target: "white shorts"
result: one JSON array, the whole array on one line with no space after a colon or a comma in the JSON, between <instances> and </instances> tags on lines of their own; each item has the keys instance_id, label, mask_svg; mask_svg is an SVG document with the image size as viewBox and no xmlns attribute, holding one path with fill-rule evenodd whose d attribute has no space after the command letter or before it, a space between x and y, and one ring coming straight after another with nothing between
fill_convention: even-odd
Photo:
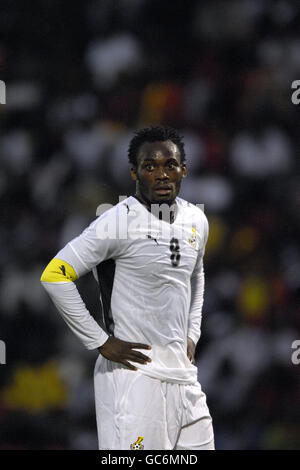
<instances>
[{"instance_id":1,"label":"white shorts","mask_svg":"<svg viewBox=\"0 0 300 470\"><path fill-rule=\"evenodd\" d=\"M133 444L137 442L136 446L141 445L146 450L156 450L184 449L195 450L214 449L214 438L211 417L206 402L206 397L198 382L191 385L184 385L165 382L149 377L138 371L133 371L119 364L109 361L99 354L95 367L94 378L96 413L99 444L99 449L106 450L129 450Z\"/></svg>"}]
</instances>

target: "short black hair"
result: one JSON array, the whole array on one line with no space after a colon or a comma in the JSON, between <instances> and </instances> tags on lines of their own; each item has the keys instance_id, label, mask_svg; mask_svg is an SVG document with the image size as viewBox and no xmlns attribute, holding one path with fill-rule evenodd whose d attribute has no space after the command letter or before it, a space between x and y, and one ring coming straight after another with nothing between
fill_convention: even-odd
<instances>
[{"instance_id":1,"label":"short black hair","mask_svg":"<svg viewBox=\"0 0 300 470\"><path fill-rule=\"evenodd\" d=\"M134 136L130 142L128 150L128 158L131 165L137 166L137 158L138 152L141 146L146 142L152 142L165 141L169 140L173 142L178 148L180 152L181 162L182 163L186 161L184 146L182 139L177 130L171 127L167 126L151 126L149 127L143 128L137 131Z\"/></svg>"}]
</instances>

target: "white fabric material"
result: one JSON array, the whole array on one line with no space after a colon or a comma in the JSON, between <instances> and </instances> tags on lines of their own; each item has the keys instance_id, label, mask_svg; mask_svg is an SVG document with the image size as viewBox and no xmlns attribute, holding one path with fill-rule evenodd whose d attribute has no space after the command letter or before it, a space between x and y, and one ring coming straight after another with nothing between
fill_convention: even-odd
<instances>
[{"instance_id":1,"label":"white fabric material","mask_svg":"<svg viewBox=\"0 0 300 470\"><path fill-rule=\"evenodd\" d=\"M95 366L94 377L96 412L99 443L99 448L103 450L129 450L131 445L142 435L144 450L155 450L190 449L197 450L214 448L214 438L211 417L206 402L206 396L198 382L188 385L183 385L165 382L147 376L138 371L132 371L122 366L112 362L99 355Z\"/></svg>"},{"instance_id":2,"label":"white fabric material","mask_svg":"<svg viewBox=\"0 0 300 470\"><path fill-rule=\"evenodd\" d=\"M191 302L189 318L188 329L188 335L193 341L195 345L196 345L200 337L201 331L202 309L204 298L204 275L203 262L201 263L202 267L200 272L194 274L191 278Z\"/></svg>"},{"instance_id":3,"label":"white fabric material","mask_svg":"<svg viewBox=\"0 0 300 470\"><path fill-rule=\"evenodd\" d=\"M111 314L114 324L114 336L123 340L148 344L153 348L146 354L152 358L152 362L145 365L134 363L144 375L176 383L193 383L197 381L197 369L187 358L187 339L188 333L196 344L200 335L201 315L204 287L203 256L208 234L208 223L206 217L201 209L180 198L176 198L178 210L174 223L170 224L159 219L148 211L136 198L131 196L99 216L94 222L55 256L71 265L77 273L78 277L93 269L103 261L110 259L115 260L115 271L111 296ZM90 329L84 339L84 332L87 323L92 326L86 315L86 311L83 307L82 315L72 316L70 326L88 348L94 343L96 348L103 339L96 324L94 334ZM56 288L56 283L51 283L51 295L57 305L61 304L61 288ZM179 263L175 267L172 263L172 255L180 254ZM60 309L67 322L68 306ZM73 291L78 306L78 299ZM170 242L175 237L177 241Z\"/></svg>"},{"instance_id":4,"label":"white fabric material","mask_svg":"<svg viewBox=\"0 0 300 470\"><path fill-rule=\"evenodd\" d=\"M100 346L106 342L108 338L107 333L101 328L88 311L76 287L75 283L71 282L44 282L43 280L42 284L53 301L66 323L82 342L87 349L94 349Z\"/></svg>"}]
</instances>

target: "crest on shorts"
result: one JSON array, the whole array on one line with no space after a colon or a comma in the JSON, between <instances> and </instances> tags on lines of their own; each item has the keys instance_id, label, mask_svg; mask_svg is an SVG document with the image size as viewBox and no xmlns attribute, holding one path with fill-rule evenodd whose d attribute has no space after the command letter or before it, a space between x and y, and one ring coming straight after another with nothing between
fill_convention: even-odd
<instances>
[{"instance_id":1,"label":"crest on shorts","mask_svg":"<svg viewBox=\"0 0 300 470\"><path fill-rule=\"evenodd\" d=\"M143 450L144 448L144 444L143 446L142 442L144 438L145 437L141 436L139 437L138 437L137 441L136 441L132 444L130 445L130 449L133 450Z\"/></svg>"}]
</instances>

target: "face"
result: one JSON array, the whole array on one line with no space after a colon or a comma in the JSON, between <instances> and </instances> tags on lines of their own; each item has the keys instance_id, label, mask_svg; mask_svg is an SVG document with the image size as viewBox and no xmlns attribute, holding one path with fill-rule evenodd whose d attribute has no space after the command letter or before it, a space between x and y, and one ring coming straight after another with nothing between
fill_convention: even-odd
<instances>
[{"instance_id":1,"label":"face","mask_svg":"<svg viewBox=\"0 0 300 470\"><path fill-rule=\"evenodd\" d=\"M177 146L171 140L160 142L145 142L140 148L137 157L137 167L131 168L131 175L133 179L137 181L137 194L144 200L149 203L163 203L172 204L179 192L182 178L187 175L186 164L181 163L180 158L180 152Z\"/></svg>"}]
</instances>

